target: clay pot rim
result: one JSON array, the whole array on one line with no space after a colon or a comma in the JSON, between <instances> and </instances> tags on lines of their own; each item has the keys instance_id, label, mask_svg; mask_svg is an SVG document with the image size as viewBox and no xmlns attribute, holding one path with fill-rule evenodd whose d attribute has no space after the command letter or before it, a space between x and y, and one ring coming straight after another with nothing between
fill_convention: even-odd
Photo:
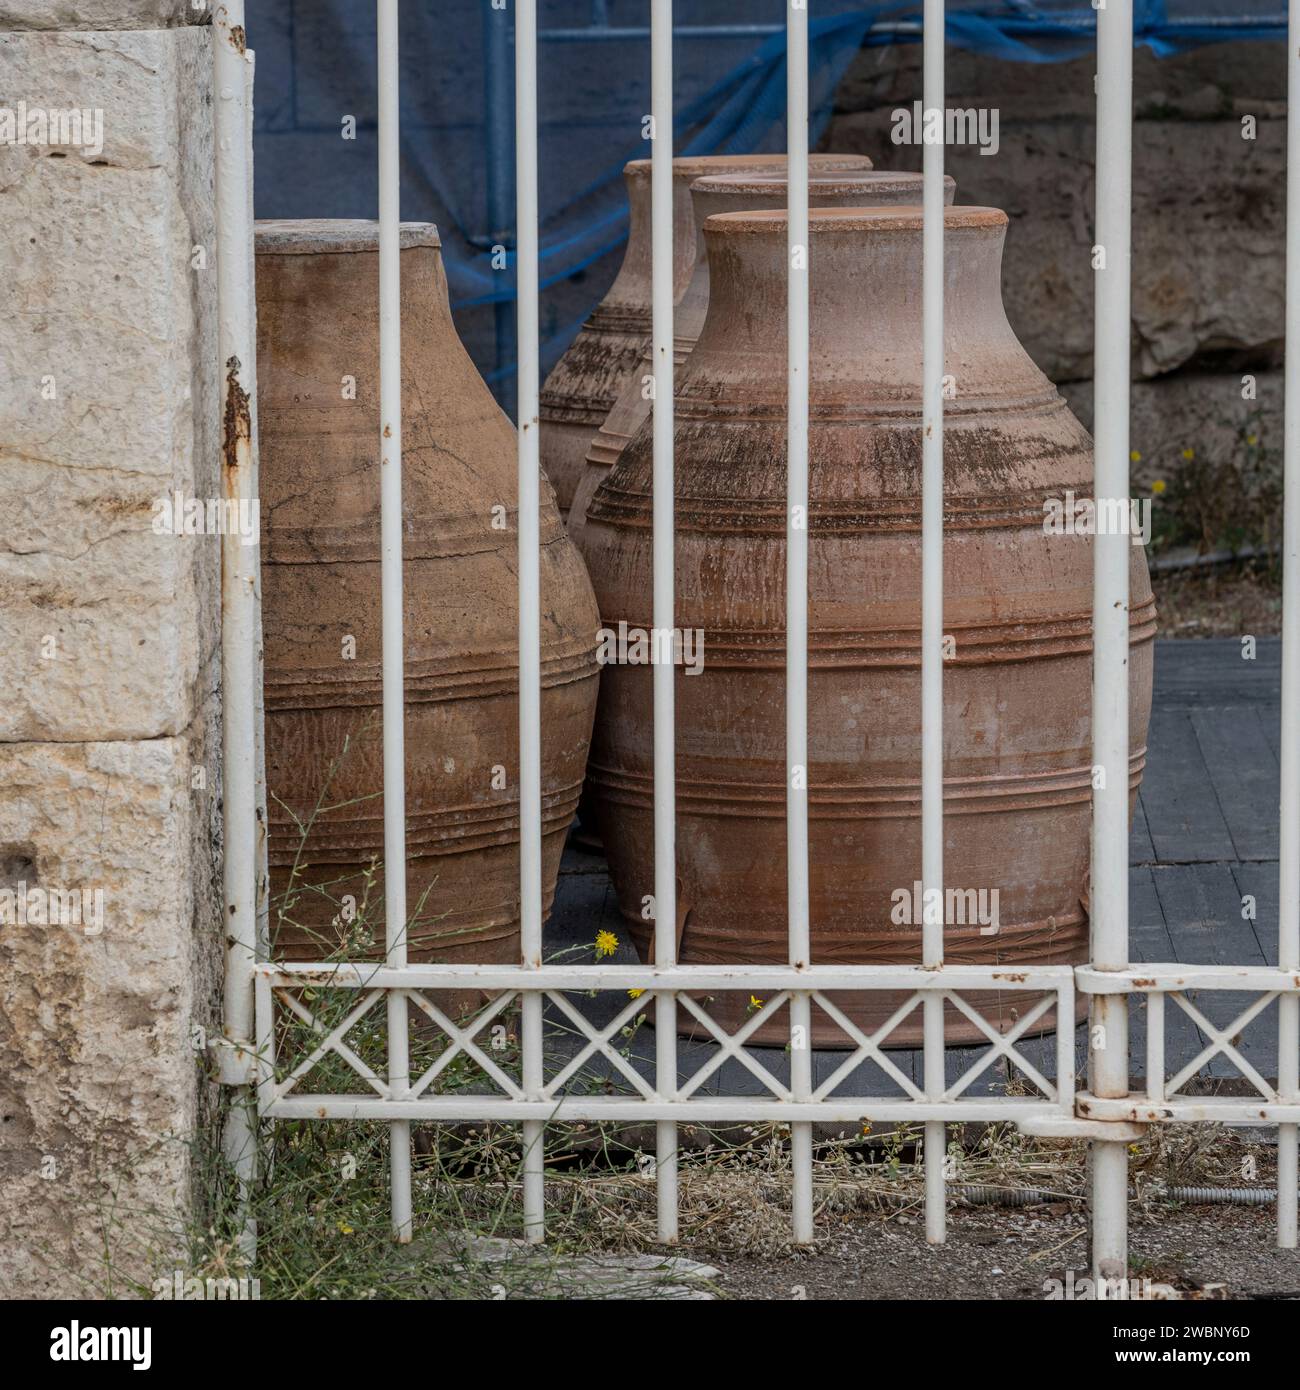
<instances>
[{"instance_id":1,"label":"clay pot rim","mask_svg":"<svg viewBox=\"0 0 1300 1390\"><path fill-rule=\"evenodd\" d=\"M923 224L923 214L919 205L895 205L891 206L852 208L814 208L809 210L809 232L817 230L883 231L890 230L921 231ZM788 210L777 208L712 214L705 222L704 229L715 236L755 234L785 228ZM1004 229L1008 224L1008 216L1000 209L976 206L945 206L944 211L944 231Z\"/></svg>"},{"instance_id":2,"label":"clay pot rim","mask_svg":"<svg viewBox=\"0 0 1300 1390\"><path fill-rule=\"evenodd\" d=\"M820 173L810 170L809 189L824 194L848 194L860 189L920 188L924 178L920 173L871 169L857 171L831 171ZM730 193L742 196L765 194L787 186L787 176L781 173L761 174L728 173L704 176L692 182L691 191L717 194ZM944 189L956 189L955 180L950 176L944 175Z\"/></svg>"},{"instance_id":3,"label":"clay pot rim","mask_svg":"<svg viewBox=\"0 0 1300 1390\"><path fill-rule=\"evenodd\" d=\"M257 219L254 224L256 254L305 255L340 253L379 252L379 222L371 219ZM401 222L399 230L399 247L403 250L421 247L442 249L437 226L427 222Z\"/></svg>"},{"instance_id":4,"label":"clay pot rim","mask_svg":"<svg viewBox=\"0 0 1300 1390\"><path fill-rule=\"evenodd\" d=\"M763 154L695 156L684 156L673 159L673 176L675 180L694 179L730 172L744 173L747 169L779 168L788 157L782 153ZM810 169L836 171L837 162L844 161L838 166L839 172L868 171L874 167L869 157L863 155L821 152L810 154ZM649 179L653 162L648 159L637 159L624 164L624 177ZM719 167L724 164L734 166L730 171Z\"/></svg>"}]
</instances>

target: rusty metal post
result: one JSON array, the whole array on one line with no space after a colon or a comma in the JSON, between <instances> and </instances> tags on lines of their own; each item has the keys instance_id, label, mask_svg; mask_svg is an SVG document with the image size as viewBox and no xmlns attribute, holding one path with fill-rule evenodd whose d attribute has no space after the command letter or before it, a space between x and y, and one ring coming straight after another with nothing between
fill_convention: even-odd
<instances>
[{"instance_id":1,"label":"rusty metal post","mask_svg":"<svg viewBox=\"0 0 1300 1390\"><path fill-rule=\"evenodd\" d=\"M1098 55L1096 175L1095 486L1096 500L1127 501L1129 486L1131 176L1133 15L1131 0L1113 0L1097 12ZM1130 537L1121 530L1097 527L1094 537L1093 664L1092 714L1094 779L1091 876L1090 962L1099 970L1122 970L1128 966L1129 685L1130 631ZM1099 1290L1127 1278L1127 1149L1122 1141L1100 1140L1091 1145L1092 1267ZM1121 992L1094 996L1090 1021L1092 1088L1099 1097L1123 1097L1128 1091L1128 997Z\"/></svg>"},{"instance_id":2,"label":"rusty metal post","mask_svg":"<svg viewBox=\"0 0 1300 1390\"><path fill-rule=\"evenodd\" d=\"M228 528L222 539L222 598L221 653L223 705L223 786L224 836L223 893L226 958L223 1000L223 1035L216 1047L219 1079L232 1089L223 1134L223 1152L235 1175L245 1208L257 1170L257 1119L253 1064L253 973L256 960L258 859L257 806L258 690L257 641L257 564L255 548L244 545L237 528ZM229 0L216 8L212 30L215 96L215 171L223 502L239 516L256 496L253 415L255 360L251 207L251 59L247 52L243 0ZM243 1234L244 1251L251 1257L256 1241L255 1223L246 1213Z\"/></svg>"},{"instance_id":3,"label":"rusty metal post","mask_svg":"<svg viewBox=\"0 0 1300 1390\"><path fill-rule=\"evenodd\" d=\"M930 969L942 968L944 957L943 689L944 333L944 149L942 136L923 145L923 238L922 537L921 694L922 901L923 964ZM923 93L927 120L937 118L940 132L947 128L943 118L944 88L945 10L943 0L924 0ZM945 1157L946 1126L939 1120L925 1125L925 1212L927 1241L936 1245L946 1240ZM945 1091L944 1000L942 994L927 994L923 1003L924 1080L927 1100L938 1102Z\"/></svg>"}]
</instances>

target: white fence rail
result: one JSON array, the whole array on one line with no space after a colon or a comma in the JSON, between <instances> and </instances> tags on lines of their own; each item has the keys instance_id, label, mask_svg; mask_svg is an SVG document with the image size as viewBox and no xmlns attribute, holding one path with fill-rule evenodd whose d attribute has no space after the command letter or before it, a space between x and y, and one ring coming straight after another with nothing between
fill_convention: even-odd
<instances>
[{"instance_id":1,"label":"white fence rail","mask_svg":"<svg viewBox=\"0 0 1300 1390\"><path fill-rule=\"evenodd\" d=\"M519 666L521 960L517 966L408 965L405 949L397 0L378 0L384 790L386 923L384 964L277 964L255 959L259 882L257 579L246 547L227 543L223 570L226 890L229 942L221 1078L245 1089L262 1118L377 1120L390 1125L393 1233L412 1237L410 1122L515 1120L523 1125L525 1227L530 1240L546 1227L542 1186L546 1124L570 1120L656 1123L660 1239L677 1236L677 1125L694 1122L781 1121L791 1124L794 1240L813 1241L812 1122L915 1122L925 1125L926 1236L943 1241L945 1125L989 1118L1092 1141L1093 1272L1099 1277L1124 1278L1126 1267L1127 1144L1146 1124L1221 1119L1279 1126L1278 1244L1296 1246L1297 1126L1300 1125L1300 354L1288 354L1278 969L1130 965L1128 932L1129 539L1124 535L1095 536L1093 760L1105 773L1093 800L1090 964L1012 969L945 965L942 917L924 920L922 959L913 965L819 966L810 959L807 763L809 286L808 286L808 11L803 0L787 0L789 142L787 693L789 960L783 967L680 965L675 958L674 665L658 661L653 668L655 926L652 965L549 966L542 961L540 621L537 0L514 0L517 127ZM1096 496L1126 498L1128 490L1132 3L1110 0L1097 13ZM924 889L943 886L943 144L923 147L922 819ZM244 51L242 2L217 7L217 201L220 221L221 357L226 421L252 420L250 55ZM674 629L672 174L672 0L650 0L653 135L653 626L664 634ZM744 1047L758 1016L731 1035L716 1024L695 995L740 990L767 996L762 1018L786 1008L791 1036L790 1081L777 1077ZM1091 1002L1090 1089L1075 1094L1073 1029L1058 1030L1054 1076L1043 1075L1016 1045L1053 1008L1058 1020L1072 1020L1077 990ZM1288 286L1300 285L1300 55L1289 46ZM1279 1075L1275 1086L1257 1074L1233 1044L1235 1032L1271 1002L1279 1002ZM957 1010L988 1035L989 1048L963 1077L945 1080L944 1013ZM1212 1040L1200 1056L1166 1076L1163 1027L1171 999ZM1179 1095L1180 1089L1213 1054L1226 1058L1258 1093L1244 1099ZM997 989L1044 996L1003 1036L964 1001L963 994ZM910 1012L923 1012L924 1082L919 1086L881 1051L889 1034ZM848 991L896 991L906 998L891 1019L869 1037L835 1004ZM924 101L942 110L944 41L942 0L925 0ZM853 1042L833 1074L813 1084L811 1020L817 1008L835 1020ZM620 1028L654 1001L656 1056L652 1080L613 1045ZM381 1002L386 1013L387 1071L379 1076L346 1045L348 1031ZM522 1012L520 1073L511 1076L482 1044L482 1034L516 1000ZM583 1039L578 1054L548 1078L543 1055L543 1016L548 1001ZM1128 1001L1146 998L1148 1068L1145 1094L1129 1094ZM226 483L240 497L256 489L255 431L227 433ZM1039 1096L974 1096L969 1088L988 1067L1006 1058L1035 1083ZM1219 1028L1194 1008L1189 990L1252 992L1257 998L1234 1024ZM351 1094L308 1094L299 1085L327 1053L342 1059L363 1085ZM628 1083L625 1095L572 1094L566 1086L587 1058L603 1058ZM457 1057L472 1059L496 1088L494 1094L434 1093L439 1074ZM252 1105L235 1106L227 1150L245 1182L255 1175ZM573 991L639 991L609 1024L595 1024L565 995ZM276 1064L276 1004L317 1032L313 1046ZM680 1075L679 1010L718 1045L690 1077ZM449 1042L434 1064L412 1076L409 1047L412 1018L441 1031ZM836 1088L858 1065L871 1060L901 1093L843 1097ZM427 992L471 987L492 998L463 1024L448 1017ZM720 1066L733 1059L759 1082L759 1094L717 1096L704 1089ZM330 1025L307 1007L344 991L347 1007ZM1300 341L1300 290L1287 297L1290 341ZM1291 33L1300 33L1300 0L1291 0Z\"/></svg>"}]
</instances>

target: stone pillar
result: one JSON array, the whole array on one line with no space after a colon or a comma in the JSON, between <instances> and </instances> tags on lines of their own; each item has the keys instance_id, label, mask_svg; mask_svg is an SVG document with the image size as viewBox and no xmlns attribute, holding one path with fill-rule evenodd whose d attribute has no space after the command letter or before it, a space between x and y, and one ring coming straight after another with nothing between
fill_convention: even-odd
<instances>
[{"instance_id":1,"label":"stone pillar","mask_svg":"<svg viewBox=\"0 0 1300 1390\"><path fill-rule=\"evenodd\" d=\"M0 648L6 661L0 710L0 1287L6 1297L142 1292L176 1266L193 1194L191 1144L213 1096L204 1049L220 988L219 536L171 533L160 499L219 499L209 12L185 0L0 0L0 597Z\"/></svg>"}]
</instances>

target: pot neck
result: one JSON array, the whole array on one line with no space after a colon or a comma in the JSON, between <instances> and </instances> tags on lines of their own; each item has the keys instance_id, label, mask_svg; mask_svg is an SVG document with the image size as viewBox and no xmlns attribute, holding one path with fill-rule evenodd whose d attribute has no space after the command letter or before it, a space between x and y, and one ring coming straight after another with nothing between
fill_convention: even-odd
<instances>
[{"instance_id":1,"label":"pot neck","mask_svg":"<svg viewBox=\"0 0 1300 1390\"><path fill-rule=\"evenodd\" d=\"M688 285L696 259L704 253L701 228L695 222L690 186L701 178L723 175L760 176L764 174L785 175L786 155L774 154L683 156L672 160L674 303L680 300ZM603 303L609 308L628 307L645 310L650 305L652 277L652 161L635 159L623 167L629 203L629 233L623 263ZM810 171L869 171L873 165L867 156L847 154L810 154Z\"/></svg>"},{"instance_id":2,"label":"pot neck","mask_svg":"<svg viewBox=\"0 0 1300 1390\"><path fill-rule=\"evenodd\" d=\"M301 276L309 275L336 312L379 327L378 267L379 249L377 222L339 219L256 220L254 238L259 281L265 279L267 294L277 286L293 294L307 283ZM433 223L402 223L398 234L403 315L418 314L424 325L455 335L439 235ZM330 344L321 342L322 351L329 352Z\"/></svg>"},{"instance_id":3,"label":"pot neck","mask_svg":"<svg viewBox=\"0 0 1300 1390\"><path fill-rule=\"evenodd\" d=\"M890 398L919 405L922 356L922 215L919 207L812 210L809 220L811 386L814 400ZM730 393L727 383L746 383L765 399L784 399L786 371L787 220L783 210L714 215L704 224L712 279L708 311L699 342L686 365L681 386L685 395ZM1007 322L1001 299L1001 259L1007 219L1000 210L976 207L945 208L944 267L945 372L955 376L954 410L963 398L1033 394L1052 389L1025 352Z\"/></svg>"},{"instance_id":4,"label":"pot neck","mask_svg":"<svg viewBox=\"0 0 1300 1390\"><path fill-rule=\"evenodd\" d=\"M696 257L691 280L677 310L675 337L692 342L699 338L707 312L710 290L709 263L703 226L710 216L747 211L784 211L788 204L788 180L782 173L716 175L696 180L690 187L697 242ZM820 172L810 163L808 186L810 208L830 207L857 208L877 206L920 205L923 183L921 174L870 170L839 172ZM952 204L956 184L949 175L944 178L945 204Z\"/></svg>"}]
</instances>

